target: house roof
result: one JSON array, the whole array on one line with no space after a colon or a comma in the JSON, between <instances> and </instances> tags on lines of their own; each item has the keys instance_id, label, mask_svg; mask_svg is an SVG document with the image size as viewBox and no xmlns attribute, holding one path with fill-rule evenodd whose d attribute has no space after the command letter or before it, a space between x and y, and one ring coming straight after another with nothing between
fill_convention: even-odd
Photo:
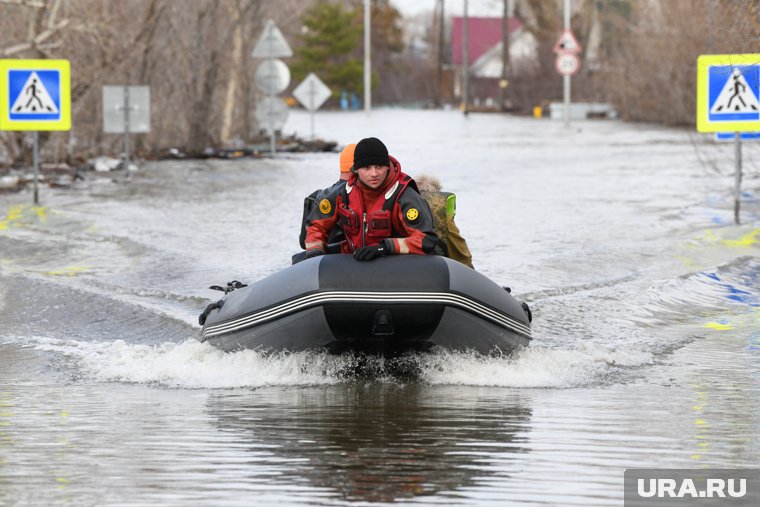
<instances>
[{"instance_id":1,"label":"house roof","mask_svg":"<svg viewBox=\"0 0 760 507\"><path fill-rule=\"evenodd\" d=\"M471 65L486 52L502 40L502 17L468 17L468 61ZM461 64L463 60L463 17L453 17L451 47L453 64ZM523 22L514 16L508 19L508 28L510 35L523 26Z\"/></svg>"}]
</instances>

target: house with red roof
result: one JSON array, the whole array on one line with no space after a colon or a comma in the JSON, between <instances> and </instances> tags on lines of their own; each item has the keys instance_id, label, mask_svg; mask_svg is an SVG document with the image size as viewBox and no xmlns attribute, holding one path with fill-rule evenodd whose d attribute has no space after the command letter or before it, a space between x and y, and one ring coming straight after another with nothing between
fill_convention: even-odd
<instances>
[{"instance_id":1,"label":"house with red roof","mask_svg":"<svg viewBox=\"0 0 760 507\"><path fill-rule=\"evenodd\" d=\"M470 80L470 97L474 104L498 103L499 85L502 75L502 54L503 46L501 17L468 17L468 44L467 51ZM510 67L507 75L530 70L537 65L538 41L525 27L523 22L514 16L508 19ZM453 17L451 43L452 66L456 69L457 76L454 82L454 95L461 98L464 56L464 17Z\"/></svg>"}]
</instances>

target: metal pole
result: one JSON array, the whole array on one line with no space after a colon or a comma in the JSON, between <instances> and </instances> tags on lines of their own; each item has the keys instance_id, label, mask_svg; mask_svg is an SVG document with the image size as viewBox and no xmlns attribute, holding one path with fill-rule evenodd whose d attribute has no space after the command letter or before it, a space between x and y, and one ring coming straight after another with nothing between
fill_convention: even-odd
<instances>
[{"instance_id":1,"label":"metal pole","mask_svg":"<svg viewBox=\"0 0 760 507\"><path fill-rule=\"evenodd\" d=\"M129 87L124 85L124 134L125 156L125 177L128 181L130 178L130 152L129 133L130 129L129 116L130 107L129 94Z\"/></svg>"},{"instance_id":2,"label":"metal pole","mask_svg":"<svg viewBox=\"0 0 760 507\"><path fill-rule=\"evenodd\" d=\"M463 45L462 49L463 53L463 62L462 91L461 104L460 108L466 117L468 115L469 83L469 59L468 24L468 0L464 0L463 27Z\"/></svg>"},{"instance_id":3,"label":"metal pole","mask_svg":"<svg viewBox=\"0 0 760 507\"><path fill-rule=\"evenodd\" d=\"M571 78L568 74L563 77L563 86L564 108L564 127L570 127L570 106L571 84Z\"/></svg>"},{"instance_id":4,"label":"metal pole","mask_svg":"<svg viewBox=\"0 0 760 507\"><path fill-rule=\"evenodd\" d=\"M499 85L500 90L499 99L499 110L506 111L507 107L506 103L510 61L510 47L509 24L509 19L511 16L510 6L511 0L503 0L502 33L502 60L501 79Z\"/></svg>"},{"instance_id":5,"label":"metal pole","mask_svg":"<svg viewBox=\"0 0 760 507\"><path fill-rule=\"evenodd\" d=\"M571 91L571 76L565 75L563 78L563 88L564 110L564 123L565 127L570 127L570 113ZM566 30L570 28L570 0L564 0L564 29Z\"/></svg>"},{"instance_id":6,"label":"metal pole","mask_svg":"<svg viewBox=\"0 0 760 507\"><path fill-rule=\"evenodd\" d=\"M445 34L444 0L437 0L437 11L438 15L437 22L437 27L438 31L437 38L436 71L436 96L435 94L436 107L441 107L443 102L443 94L442 90L443 76L444 32Z\"/></svg>"},{"instance_id":7,"label":"metal pole","mask_svg":"<svg viewBox=\"0 0 760 507\"><path fill-rule=\"evenodd\" d=\"M38 132L34 130L33 135L33 158L34 180L34 193L33 197L34 205L39 205L38 183L39 175L39 153L38 136Z\"/></svg>"},{"instance_id":8,"label":"metal pole","mask_svg":"<svg viewBox=\"0 0 760 507\"><path fill-rule=\"evenodd\" d=\"M270 153L273 158L276 154L276 137L274 123L274 110L270 108L269 113L270 143ZM268 94L270 103L270 107L273 107L274 101L275 96L273 92L273 80L270 80L269 92ZM270 62L270 70L273 70L274 68L273 58L269 57L268 62ZM272 53L271 49L272 41L270 37L269 41L270 47L270 54Z\"/></svg>"},{"instance_id":9,"label":"metal pole","mask_svg":"<svg viewBox=\"0 0 760 507\"><path fill-rule=\"evenodd\" d=\"M741 139L740 134L738 131L735 135L735 180L734 203L734 215L736 225L740 224L740 204L741 192L742 170L742 162Z\"/></svg>"},{"instance_id":10,"label":"metal pole","mask_svg":"<svg viewBox=\"0 0 760 507\"><path fill-rule=\"evenodd\" d=\"M273 87L274 83L274 59L271 55L273 54L273 49L274 37L271 36L267 37L268 53L267 63L271 72L269 76L270 81L268 95L270 108L268 112L270 135L270 153L272 157L276 157L276 137L274 125L274 100L275 96ZM273 23L271 19L269 23Z\"/></svg>"},{"instance_id":11,"label":"metal pole","mask_svg":"<svg viewBox=\"0 0 760 507\"><path fill-rule=\"evenodd\" d=\"M367 114L371 111L371 13L370 0L364 0L364 109Z\"/></svg>"},{"instance_id":12,"label":"metal pole","mask_svg":"<svg viewBox=\"0 0 760 507\"><path fill-rule=\"evenodd\" d=\"M714 31L713 27L715 18L716 0L709 0L708 4L707 19L708 32L707 47L708 53L712 53L714 44Z\"/></svg>"},{"instance_id":13,"label":"metal pole","mask_svg":"<svg viewBox=\"0 0 760 507\"><path fill-rule=\"evenodd\" d=\"M316 85L314 80L310 80L309 85L309 104L311 124L311 140L314 141L315 137L315 105Z\"/></svg>"}]
</instances>

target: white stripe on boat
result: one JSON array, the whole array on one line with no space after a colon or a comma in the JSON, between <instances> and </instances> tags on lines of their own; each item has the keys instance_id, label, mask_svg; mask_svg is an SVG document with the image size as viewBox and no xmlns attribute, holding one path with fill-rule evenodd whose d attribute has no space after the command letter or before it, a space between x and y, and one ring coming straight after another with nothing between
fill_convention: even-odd
<instances>
[{"instance_id":1,"label":"white stripe on boat","mask_svg":"<svg viewBox=\"0 0 760 507\"><path fill-rule=\"evenodd\" d=\"M332 303L343 302L376 303L396 304L401 303L441 303L461 308L486 319L500 326L531 339L530 327L522 322L510 316L496 311L472 299L455 293L439 292L362 292L328 291L308 294L273 307L227 321L209 326L204 330L202 335L203 341L209 338L251 327L315 306Z\"/></svg>"}]
</instances>

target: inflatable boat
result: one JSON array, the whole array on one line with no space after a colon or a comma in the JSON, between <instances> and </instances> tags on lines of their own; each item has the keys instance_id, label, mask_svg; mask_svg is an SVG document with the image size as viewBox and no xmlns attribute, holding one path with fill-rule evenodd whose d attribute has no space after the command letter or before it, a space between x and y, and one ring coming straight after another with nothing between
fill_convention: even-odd
<instances>
[{"instance_id":1,"label":"inflatable boat","mask_svg":"<svg viewBox=\"0 0 760 507\"><path fill-rule=\"evenodd\" d=\"M505 289L474 270L448 258L436 256L404 255L382 257L369 262L358 262L350 255L335 254L316 257L296 264L248 286L229 284L224 297L206 309L199 320L203 326L200 340L226 351L249 349L276 351L298 351L322 349L335 353L352 352L391 355L412 351L428 351L436 347L459 351L473 350L482 353L509 353L518 347L527 346L531 340L529 308L518 301Z\"/></svg>"}]
</instances>

